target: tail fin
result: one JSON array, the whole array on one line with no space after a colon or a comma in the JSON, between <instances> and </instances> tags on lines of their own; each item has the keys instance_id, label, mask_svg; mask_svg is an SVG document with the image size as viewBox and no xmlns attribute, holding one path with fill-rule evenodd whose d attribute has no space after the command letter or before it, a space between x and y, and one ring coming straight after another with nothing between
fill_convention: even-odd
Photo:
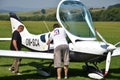
<instances>
[{"instance_id":1,"label":"tail fin","mask_svg":"<svg viewBox=\"0 0 120 80\"><path fill-rule=\"evenodd\" d=\"M29 34L30 34L27 30L26 28L20 19L16 14L11 12L12 13L8 13L10 14L10 19L11 23L12 31L13 32L17 29L19 25L23 25L24 27L24 29L21 33L21 37L22 35L27 36Z\"/></svg>"}]
</instances>

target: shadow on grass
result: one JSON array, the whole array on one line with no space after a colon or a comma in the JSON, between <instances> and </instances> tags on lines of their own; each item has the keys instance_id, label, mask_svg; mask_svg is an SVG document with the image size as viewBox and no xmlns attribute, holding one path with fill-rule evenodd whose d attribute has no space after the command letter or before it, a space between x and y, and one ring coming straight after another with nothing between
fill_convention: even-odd
<instances>
[{"instance_id":1,"label":"shadow on grass","mask_svg":"<svg viewBox=\"0 0 120 80\"><path fill-rule=\"evenodd\" d=\"M18 75L10 76L0 77L0 80L37 80L35 79L39 80L37 79L42 80L47 80L48 77L44 77L39 75L36 73L34 74L30 74Z\"/></svg>"},{"instance_id":2,"label":"shadow on grass","mask_svg":"<svg viewBox=\"0 0 120 80\"><path fill-rule=\"evenodd\" d=\"M22 70L23 75L19 75L18 77L18 75L6 76L0 77L0 80L51 80L49 79L54 80L55 80L56 76L56 71L53 66L52 68L51 66L51 76L47 77L41 76L36 72L37 73L29 73L35 71L36 69L31 70L27 70L27 69L23 71ZM88 78L88 77L85 71L84 71L80 68L81 69L77 68L69 68L69 74L68 72L69 77L73 78L74 77L78 76ZM103 80L119 80L120 78L120 68L115 68L117 69L110 69L109 73L108 74ZM41 64L37 62L31 62L27 64L21 64L21 66L29 65L30 66L37 68L41 67L41 66ZM45 66L42 66L44 68L46 68L46 71L49 71L49 68ZM64 71L62 71L62 78L64 75ZM3 66L9 66L9 64L5 65L0 65ZM43 64L47 64L50 62L46 62Z\"/></svg>"}]
</instances>

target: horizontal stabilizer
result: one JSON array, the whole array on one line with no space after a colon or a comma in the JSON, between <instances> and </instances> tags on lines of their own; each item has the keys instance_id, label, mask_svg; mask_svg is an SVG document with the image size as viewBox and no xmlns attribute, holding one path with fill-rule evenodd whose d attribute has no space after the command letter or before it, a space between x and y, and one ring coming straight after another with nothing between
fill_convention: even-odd
<instances>
[{"instance_id":1,"label":"horizontal stabilizer","mask_svg":"<svg viewBox=\"0 0 120 80\"><path fill-rule=\"evenodd\" d=\"M27 58L31 58L44 59L53 59L53 53L49 53L45 52L46 53L42 52L34 52L20 51L16 51L4 50L0 50L0 56L10 57L14 57Z\"/></svg>"},{"instance_id":2,"label":"horizontal stabilizer","mask_svg":"<svg viewBox=\"0 0 120 80\"><path fill-rule=\"evenodd\" d=\"M120 56L120 47L117 47L113 52L112 56Z\"/></svg>"},{"instance_id":3,"label":"horizontal stabilizer","mask_svg":"<svg viewBox=\"0 0 120 80\"><path fill-rule=\"evenodd\" d=\"M0 38L0 40L6 41L10 41L12 39L10 38Z\"/></svg>"}]
</instances>

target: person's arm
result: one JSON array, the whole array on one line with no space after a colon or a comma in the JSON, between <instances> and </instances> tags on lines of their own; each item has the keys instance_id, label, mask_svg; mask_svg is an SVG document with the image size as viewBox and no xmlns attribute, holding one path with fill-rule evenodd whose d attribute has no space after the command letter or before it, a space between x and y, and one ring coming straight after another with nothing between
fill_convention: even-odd
<instances>
[{"instance_id":1,"label":"person's arm","mask_svg":"<svg viewBox=\"0 0 120 80\"><path fill-rule=\"evenodd\" d=\"M18 51L17 42L16 40L13 40L13 45L16 51Z\"/></svg>"},{"instance_id":2,"label":"person's arm","mask_svg":"<svg viewBox=\"0 0 120 80\"><path fill-rule=\"evenodd\" d=\"M50 45L51 40L52 42L53 36L53 30L50 34L50 35L46 44L49 45Z\"/></svg>"}]
</instances>

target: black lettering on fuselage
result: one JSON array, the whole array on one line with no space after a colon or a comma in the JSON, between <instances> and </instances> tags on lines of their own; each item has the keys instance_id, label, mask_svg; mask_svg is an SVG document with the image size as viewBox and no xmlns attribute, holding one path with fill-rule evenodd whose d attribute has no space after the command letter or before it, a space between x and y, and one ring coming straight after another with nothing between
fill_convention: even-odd
<instances>
[{"instance_id":1,"label":"black lettering on fuselage","mask_svg":"<svg viewBox=\"0 0 120 80\"><path fill-rule=\"evenodd\" d=\"M32 38L31 40L31 38L27 38L26 41L26 46L40 46L39 39Z\"/></svg>"}]
</instances>

